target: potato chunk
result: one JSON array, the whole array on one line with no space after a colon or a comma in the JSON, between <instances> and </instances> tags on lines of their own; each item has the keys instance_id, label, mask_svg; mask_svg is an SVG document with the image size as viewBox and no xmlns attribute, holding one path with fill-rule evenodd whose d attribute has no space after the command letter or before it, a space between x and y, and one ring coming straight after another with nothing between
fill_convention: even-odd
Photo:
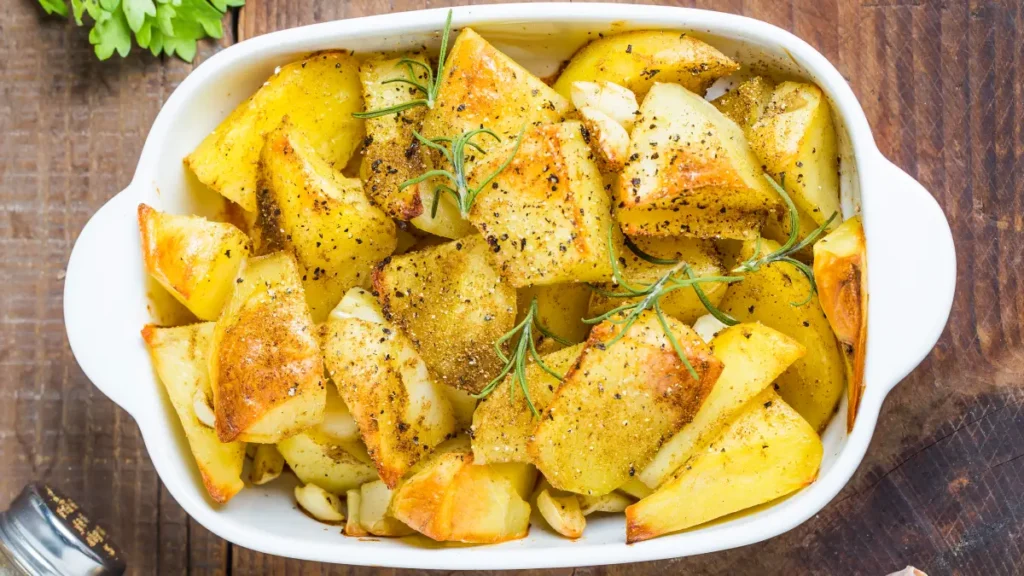
<instances>
[{"instance_id":1,"label":"potato chunk","mask_svg":"<svg viewBox=\"0 0 1024 576\"><path fill-rule=\"evenodd\" d=\"M585 283L567 283L542 286L521 287L517 292L518 310L516 320L517 324L524 319L533 300L537 300L537 321L550 332L573 344L577 344L585 340L591 328L582 321L588 317L588 310L592 289ZM536 332L536 344L538 351L543 354L561 349L565 347L553 339Z\"/></svg>"},{"instance_id":2,"label":"potato chunk","mask_svg":"<svg viewBox=\"0 0 1024 576\"><path fill-rule=\"evenodd\" d=\"M410 338L433 375L445 384L477 393L500 371L502 364L493 347L495 341L514 326L516 307L516 293L489 264L487 256L488 247L481 237L474 236L387 259L374 271L374 288L383 307L385 317L396 325Z\"/></svg>"},{"instance_id":3,"label":"potato chunk","mask_svg":"<svg viewBox=\"0 0 1024 576\"><path fill-rule=\"evenodd\" d=\"M319 343L306 304L297 265L290 255L283 252L251 259L236 283L235 292L215 326L210 371L218 436L223 443L238 440L261 443L275 443L319 422L323 416L325 401L325 388Z\"/></svg>"},{"instance_id":4,"label":"potato chunk","mask_svg":"<svg viewBox=\"0 0 1024 576\"><path fill-rule=\"evenodd\" d=\"M792 304L804 302L812 289L808 281L792 264L777 261L745 275L744 281L731 284L719 308L742 322L760 322L794 339L807 349L806 355L792 364L777 380L779 395L817 430L822 430L834 414L845 385L844 364L840 348L816 295L799 307ZM757 242L745 242L739 258L745 260L755 253ZM761 244L762 255L778 249L778 243L765 239Z\"/></svg>"},{"instance_id":5,"label":"potato chunk","mask_svg":"<svg viewBox=\"0 0 1024 576\"><path fill-rule=\"evenodd\" d=\"M714 81L739 69L739 65L708 44L683 33L671 31L637 31L607 36L591 42L576 53L562 72L553 87L559 94L569 97L573 83L579 81L607 81L616 83L633 91L639 98L643 98L656 82L668 82L680 84L688 90L702 95Z\"/></svg>"},{"instance_id":6,"label":"potato chunk","mask_svg":"<svg viewBox=\"0 0 1024 576\"><path fill-rule=\"evenodd\" d=\"M488 396L481 401L474 414L471 433L474 458L477 463L529 462L530 458L527 452L527 444L538 422L530 410L521 391L510 375ZM562 383L534 362L526 366L526 378L531 400L539 411L548 406ZM564 376L579 357L584 345L580 344L543 356L542 360L549 368Z\"/></svg>"},{"instance_id":7,"label":"potato chunk","mask_svg":"<svg viewBox=\"0 0 1024 576\"><path fill-rule=\"evenodd\" d=\"M409 468L441 442L454 434L454 414L441 385L434 381L409 339L382 318L379 322L364 319L367 315L381 316L378 304L368 292L354 287L344 298L339 306L344 312L334 313L321 330L324 363L342 398L357 421L364 442L381 478L390 488L394 488ZM367 314L352 310L360 307L372 308Z\"/></svg>"},{"instance_id":8,"label":"potato chunk","mask_svg":"<svg viewBox=\"0 0 1024 576\"><path fill-rule=\"evenodd\" d=\"M484 125L503 137L515 137L524 125L558 122L571 108L570 101L553 90L540 79L498 50L470 28L464 28L453 43L445 63L438 99L424 120L422 134L428 138L451 137Z\"/></svg>"},{"instance_id":9,"label":"potato chunk","mask_svg":"<svg viewBox=\"0 0 1024 576\"><path fill-rule=\"evenodd\" d=\"M678 356L654 313L646 310L619 341L609 344L622 328L608 320L593 329L580 358L564 379L554 398L544 411L528 444L528 451L534 463L555 488L590 495L606 494L619 487L647 465L662 443L693 418L709 393L722 370L722 363L713 356L707 345L688 326L667 317L669 326L698 376L695 380Z\"/></svg>"},{"instance_id":10,"label":"potato chunk","mask_svg":"<svg viewBox=\"0 0 1024 576\"><path fill-rule=\"evenodd\" d=\"M683 237L636 237L635 244L646 254L661 259L686 261L696 276L715 276L725 274L717 249L712 241ZM632 286L641 286L655 283L671 269L672 265L654 264L642 258L627 247L616 253L623 278ZM692 324L697 318L706 313L706 309L693 289L681 289L669 293L661 298L661 307L666 313L687 324ZM588 317L595 317L623 304L638 301L642 298L611 298L594 291L591 296ZM701 283L701 288L712 304L717 305L723 298L728 285L724 283ZM622 288L612 281L598 286L606 291L622 292Z\"/></svg>"},{"instance_id":11,"label":"potato chunk","mask_svg":"<svg viewBox=\"0 0 1024 576\"><path fill-rule=\"evenodd\" d=\"M138 206L138 220L142 241L142 251L147 270L154 278L197 317L203 320L216 320L233 289L235 276L250 251L250 241L242 231L230 224L209 221L202 217L173 215L160 212L145 204Z\"/></svg>"},{"instance_id":12,"label":"potato chunk","mask_svg":"<svg viewBox=\"0 0 1024 576\"><path fill-rule=\"evenodd\" d=\"M293 125L306 134L313 149L326 162L339 170L346 165L360 143L363 133L363 121L351 115L363 109L357 59L346 51L324 51L280 67L255 94L238 106L185 160L200 181L251 213L257 209L256 200L259 155L264 143L264 135L278 126L284 116L288 115Z\"/></svg>"},{"instance_id":13,"label":"potato chunk","mask_svg":"<svg viewBox=\"0 0 1024 576\"><path fill-rule=\"evenodd\" d=\"M225 503L244 487L241 476L245 455L245 442L222 443L213 429L199 421L193 409L193 400L197 394L211 395L208 371L208 356L214 328L214 322L179 327L165 328L148 325L142 330L142 336L149 349L155 370L166 391L182 425L190 449L198 467L204 485L211 498L218 503Z\"/></svg>"},{"instance_id":14,"label":"potato chunk","mask_svg":"<svg viewBox=\"0 0 1024 576\"><path fill-rule=\"evenodd\" d=\"M304 483L314 482L321 487L333 493L340 494L377 478L376 470L364 451L359 454L357 446L342 444L316 430L308 430L277 443L277 448L296 476Z\"/></svg>"},{"instance_id":15,"label":"potato chunk","mask_svg":"<svg viewBox=\"0 0 1024 576\"><path fill-rule=\"evenodd\" d=\"M754 238L769 211L775 208L778 198L763 177L757 157L751 151L741 130L706 100L675 84L655 84L642 104L640 116L631 136L630 159L620 176L616 190L617 216L624 232L629 235L675 236L680 235L708 238Z\"/></svg>"},{"instance_id":16,"label":"potato chunk","mask_svg":"<svg viewBox=\"0 0 1024 576\"><path fill-rule=\"evenodd\" d=\"M537 126L527 131L513 161L477 198L471 210L470 220L482 233L490 245L490 255L506 281L517 287L573 282L603 281L611 278L607 239L608 230L612 223L610 200L578 122ZM510 150L493 153L476 167L470 177L471 181L481 180L496 171L509 155Z\"/></svg>"},{"instance_id":17,"label":"potato chunk","mask_svg":"<svg viewBox=\"0 0 1024 576\"><path fill-rule=\"evenodd\" d=\"M393 252L397 242L394 222L367 200L359 180L347 178L317 155L308 138L287 120L268 136L261 155L261 175L257 197L262 253L286 250L294 253L300 268L306 298L315 321L322 321L350 287L369 287L371 270L376 263Z\"/></svg>"},{"instance_id":18,"label":"potato chunk","mask_svg":"<svg viewBox=\"0 0 1024 576\"><path fill-rule=\"evenodd\" d=\"M761 76L756 76L741 83L733 90L712 101L713 105L727 117L732 120L749 136L749 130L762 116L771 100L774 84L771 80Z\"/></svg>"},{"instance_id":19,"label":"potato chunk","mask_svg":"<svg viewBox=\"0 0 1024 576\"><path fill-rule=\"evenodd\" d=\"M834 231L814 244L814 273L818 287L821 306L841 345L846 367L848 399L848 429L852 430L864 388L864 373L867 331L867 306L868 302L867 283L866 246L862 224L859 216L844 222Z\"/></svg>"},{"instance_id":20,"label":"potato chunk","mask_svg":"<svg viewBox=\"0 0 1024 576\"><path fill-rule=\"evenodd\" d=\"M396 490L390 507L394 516L416 530L435 540L474 543L496 543L526 537L529 528L530 505L521 498L511 482L485 465L473 465L473 455L462 453L447 453L437 457L426 467L406 481Z\"/></svg>"},{"instance_id":21,"label":"potato chunk","mask_svg":"<svg viewBox=\"0 0 1024 576\"><path fill-rule=\"evenodd\" d=\"M761 117L749 129L750 146L770 175L782 184L800 211L808 216L817 226L823 224L834 213L840 213L838 148L830 107L822 91L810 83L784 82L775 87L769 103ZM832 230L838 225L839 221L833 221Z\"/></svg>"},{"instance_id":22,"label":"potato chunk","mask_svg":"<svg viewBox=\"0 0 1024 576\"><path fill-rule=\"evenodd\" d=\"M639 479L651 488L657 488L723 430L744 405L768 386L794 362L804 356L806 350L799 342L777 331L758 323L736 325L723 331L710 342L712 353L725 365L721 375L694 419L663 445L649 465L639 475Z\"/></svg>"},{"instance_id":23,"label":"potato chunk","mask_svg":"<svg viewBox=\"0 0 1024 576\"><path fill-rule=\"evenodd\" d=\"M366 195L391 217L405 221L420 215L424 211L418 189L414 186L399 190L399 184L424 173L424 166L413 131L419 129L427 112L427 107L419 106L395 114L366 119L366 135L364 153L360 173ZM409 78L410 67L399 62L404 58L427 64L427 58L421 53L405 53L395 57L379 54L370 57L361 64L359 72L366 110L378 110L398 105L423 97L406 83L384 83L389 80ZM412 72L418 82L426 84L427 71L421 67L412 66Z\"/></svg>"},{"instance_id":24,"label":"potato chunk","mask_svg":"<svg viewBox=\"0 0 1024 576\"><path fill-rule=\"evenodd\" d=\"M815 430L770 389L749 403L729 427L676 476L650 496L627 508L627 542L633 543L698 525L723 516L773 500L806 486L816 479L823 454L822 444Z\"/></svg>"}]
</instances>

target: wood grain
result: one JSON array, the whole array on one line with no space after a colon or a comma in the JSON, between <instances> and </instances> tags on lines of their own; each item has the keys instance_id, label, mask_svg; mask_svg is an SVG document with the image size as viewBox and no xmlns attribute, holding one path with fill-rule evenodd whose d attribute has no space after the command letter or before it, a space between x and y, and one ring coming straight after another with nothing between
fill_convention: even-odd
<instances>
[{"instance_id":1,"label":"wood grain","mask_svg":"<svg viewBox=\"0 0 1024 576\"><path fill-rule=\"evenodd\" d=\"M866 111L881 150L933 192L950 219L958 249L958 287L950 324L932 355L887 398L869 453L848 487L816 517L784 536L739 550L667 562L546 572L550 574L885 574L911 563L931 574L1024 574L1024 127L1024 10L1020 1L950 0L700 0L679 4L742 13L790 29L824 53L850 81ZM164 100L193 67L174 60L156 60L140 53L100 65L94 60L84 30L43 16L31 0L17 0L0 15L0 279L0 463L0 504L6 504L29 479L49 480L83 501L112 531L130 559L134 574L411 574L415 572L316 565L270 557L224 543L189 519L160 485L133 421L88 383L69 352L62 321L63 270L74 239L92 212L129 182L148 128ZM236 18L239 39L313 22L448 4L421 0L250 0ZM200 59L219 49L208 43Z\"/></svg>"}]
</instances>

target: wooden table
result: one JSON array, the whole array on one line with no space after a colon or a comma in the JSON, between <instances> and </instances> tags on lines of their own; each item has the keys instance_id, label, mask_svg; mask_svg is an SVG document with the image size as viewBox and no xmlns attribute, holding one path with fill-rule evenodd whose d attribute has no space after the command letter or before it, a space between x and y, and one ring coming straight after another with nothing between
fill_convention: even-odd
<instances>
[{"instance_id":1,"label":"wooden table","mask_svg":"<svg viewBox=\"0 0 1024 576\"><path fill-rule=\"evenodd\" d=\"M1024 9L1020 0L791 0L707 0L695 5L761 18L797 33L830 58L853 86L866 111L882 151L933 191L949 218L958 247L958 289L949 325L934 353L888 397L867 457L847 488L825 510L794 531L773 540L734 551L668 562L575 570L587 574L884 574L912 563L932 574L1024 574L1024 221ZM70 354L62 319L63 271L74 240L91 213L129 182L149 126L166 98L193 67L174 59L156 60L140 53L101 64L93 58L85 30L43 16L33 0L12 0L0 16L0 340L0 504L6 504L28 480L50 481L81 500L110 529L129 557L132 573L370 574L372 570L307 564L265 556L221 541L189 519L161 485L142 444L136 424L89 383ZM307 23L432 6L423 0L374 1L252 0L239 14L231 15L226 40L204 46L196 62L235 40Z\"/></svg>"}]
</instances>

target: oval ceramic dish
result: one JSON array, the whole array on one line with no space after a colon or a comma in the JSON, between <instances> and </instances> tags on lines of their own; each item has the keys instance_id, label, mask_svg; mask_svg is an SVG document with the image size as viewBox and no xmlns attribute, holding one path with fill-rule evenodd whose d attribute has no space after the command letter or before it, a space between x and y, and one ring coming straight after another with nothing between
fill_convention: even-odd
<instances>
[{"instance_id":1,"label":"oval ceramic dish","mask_svg":"<svg viewBox=\"0 0 1024 576\"><path fill-rule=\"evenodd\" d=\"M840 142L845 216L861 210L867 239L870 320L864 396L854 430L846 434L846 399L823 435L825 451L818 481L788 498L702 527L627 546L623 516L589 519L586 534L571 542L534 525L529 538L493 546L463 547L424 546L421 540L348 538L296 511L289 482L245 489L223 507L208 500L173 410L155 376L139 329L153 317L135 213L140 201L169 212L209 214L221 209L221 200L196 182L181 161L238 103L255 91L277 66L319 49L343 48L362 53L427 45L436 48L447 10L430 10L324 23L261 36L221 51L194 71L168 99L149 132L133 181L96 213L79 236L67 268L64 306L69 342L80 365L95 385L136 419L161 480L187 512L214 533L244 547L276 555L337 563L432 569L546 568L644 561L705 553L755 543L794 528L822 509L844 487L865 454L885 395L925 357L940 336L951 308L955 281L955 253L948 222L932 197L920 184L879 154L861 106L839 72L819 53L792 34L760 21L715 12L655 6L553 3L462 7L454 10L454 27L471 26L506 53L542 77L555 73L559 64L596 34L635 29L673 29L697 35L742 63L764 66L774 75L804 78L818 84L831 100Z\"/></svg>"}]
</instances>

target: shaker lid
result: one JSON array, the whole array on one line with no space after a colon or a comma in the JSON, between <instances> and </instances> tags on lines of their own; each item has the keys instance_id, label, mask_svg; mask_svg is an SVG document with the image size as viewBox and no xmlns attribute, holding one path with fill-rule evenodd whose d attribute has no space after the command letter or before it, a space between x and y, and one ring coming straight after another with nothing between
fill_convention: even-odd
<instances>
[{"instance_id":1,"label":"shaker lid","mask_svg":"<svg viewBox=\"0 0 1024 576\"><path fill-rule=\"evenodd\" d=\"M89 519L75 501L44 484L34 483L25 487L6 512L0 515L0 541L29 574L68 576L120 576L126 569L123 553L111 540L104 529Z\"/></svg>"}]
</instances>

